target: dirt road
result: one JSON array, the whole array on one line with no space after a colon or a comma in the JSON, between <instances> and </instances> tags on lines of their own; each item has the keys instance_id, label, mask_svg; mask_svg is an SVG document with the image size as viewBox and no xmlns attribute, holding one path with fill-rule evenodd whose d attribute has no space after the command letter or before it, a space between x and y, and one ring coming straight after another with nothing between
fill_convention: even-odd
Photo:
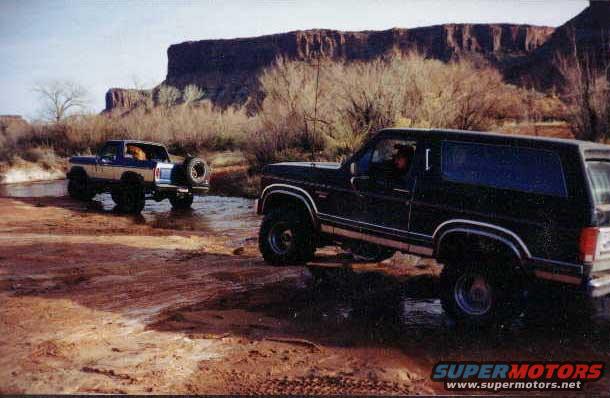
<instances>
[{"instance_id":1,"label":"dirt road","mask_svg":"<svg viewBox=\"0 0 610 398\"><path fill-rule=\"evenodd\" d=\"M0 197L0 393L194 393L369 394L444 393L443 386L429 381L431 366L439 360L610 360L610 322L603 317L583 322L565 321L559 314L544 310L544 317L519 321L507 331L485 335L456 333L444 316L436 297L438 268L434 264L401 254L382 264L357 264L330 248L318 253L312 272L302 267L273 268L262 263L256 248L257 219L252 213L252 202L242 199L200 197L191 212L173 213L162 205L148 204L142 218L115 214L107 197L87 205L62 197L62 186L43 187L41 193L55 196L37 197L31 187L17 193L20 197ZM586 387L588 392L608 392L608 378ZM315 277L324 272L324 280Z\"/></svg>"}]
</instances>

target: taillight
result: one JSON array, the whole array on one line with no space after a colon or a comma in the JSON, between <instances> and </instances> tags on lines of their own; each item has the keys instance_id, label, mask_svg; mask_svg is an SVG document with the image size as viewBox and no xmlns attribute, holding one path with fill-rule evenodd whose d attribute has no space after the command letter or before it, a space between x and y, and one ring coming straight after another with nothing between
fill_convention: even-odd
<instances>
[{"instance_id":1,"label":"taillight","mask_svg":"<svg viewBox=\"0 0 610 398\"><path fill-rule=\"evenodd\" d=\"M598 238L600 230L594 227L589 227L581 230L580 241L580 252L581 260L585 262L591 262L595 261L598 249Z\"/></svg>"},{"instance_id":2,"label":"taillight","mask_svg":"<svg viewBox=\"0 0 610 398\"><path fill-rule=\"evenodd\" d=\"M160 168L158 167L156 167L154 172L155 178L156 180L160 179Z\"/></svg>"}]
</instances>

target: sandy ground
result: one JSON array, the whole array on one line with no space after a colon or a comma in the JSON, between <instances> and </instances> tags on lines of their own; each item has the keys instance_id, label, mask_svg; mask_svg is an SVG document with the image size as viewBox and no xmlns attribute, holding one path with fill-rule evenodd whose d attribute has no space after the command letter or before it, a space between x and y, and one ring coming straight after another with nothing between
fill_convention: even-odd
<instances>
[{"instance_id":1,"label":"sandy ground","mask_svg":"<svg viewBox=\"0 0 610 398\"><path fill-rule=\"evenodd\" d=\"M431 368L438 360L558 360L597 359L609 361L608 322L553 324L546 320L483 336L456 332L442 313L436 297L438 266L401 254L381 264L357 264L330 248L319 252L311 270L301 267L274 268L264 264L257 253L255 227L237 238L218 229L159 228L137 218L122 216L99 206L81 204L64 197L0 198L0 393L88 393L309 394L420 394L443 393L442 385L429 381ZM590 392L609 392L607 379L586 388Z\"/></svg>"}]
</instances>

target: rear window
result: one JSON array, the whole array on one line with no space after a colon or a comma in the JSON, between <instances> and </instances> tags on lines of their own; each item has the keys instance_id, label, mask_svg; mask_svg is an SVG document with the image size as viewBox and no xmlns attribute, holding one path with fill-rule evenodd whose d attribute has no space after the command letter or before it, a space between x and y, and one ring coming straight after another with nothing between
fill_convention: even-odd
<instances>
[{"instance_id":1,"label":"rear window","mask_svg":"<svg viewBox=\"0 0 610 398\"><path fill-rule=\"evenodd\" d=\"M587 161L587 169L589 176L593 198L596 205L610 204L610 162L606 161Z\"/></svg>"},{"instance_id":2,"label":"rear window","mask_svg":"<svg viewBox=\"0 0 610 398\"><path fill-rule=\"evenodd\" d=\"M517 147L481 144L443 142L442 161L443 178L454 182L480 185L503 189L564 197L568 196L560 158L556 153L549 151Z\"/></svg>"}]
</instances>

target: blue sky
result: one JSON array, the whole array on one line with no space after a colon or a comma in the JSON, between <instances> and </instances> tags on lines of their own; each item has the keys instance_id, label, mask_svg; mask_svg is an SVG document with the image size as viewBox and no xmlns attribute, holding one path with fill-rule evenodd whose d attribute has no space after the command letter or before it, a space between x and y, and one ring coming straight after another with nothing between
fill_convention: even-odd
<instances>
[{"instance_id":1,"label":"blue sky","mask_svg":"<svg viewBox=\"0 0 610 398\"><path fill-rule=\"evenodd\" d=\"M265 1L231 0L170 1L166 0L135 1L67 0L0 0L0 114L20 114L30 118L36 117L39 107L36 94L31 90L36 83L51 79L67 79L75 81L87 88L91 95L91 109L100 112L104 106L104 94L109 87L134 87L134 80L148 87L158 84L165 78L167 63L166 49L169 45L189 40L243 37L313 28L327 28L343 30L373 30L397 27L414 27L445 23L481 23L502 22L557 26L574 16L588 5L584 0L346 0L269 0Z\"/></svg>"}]
</instances>

